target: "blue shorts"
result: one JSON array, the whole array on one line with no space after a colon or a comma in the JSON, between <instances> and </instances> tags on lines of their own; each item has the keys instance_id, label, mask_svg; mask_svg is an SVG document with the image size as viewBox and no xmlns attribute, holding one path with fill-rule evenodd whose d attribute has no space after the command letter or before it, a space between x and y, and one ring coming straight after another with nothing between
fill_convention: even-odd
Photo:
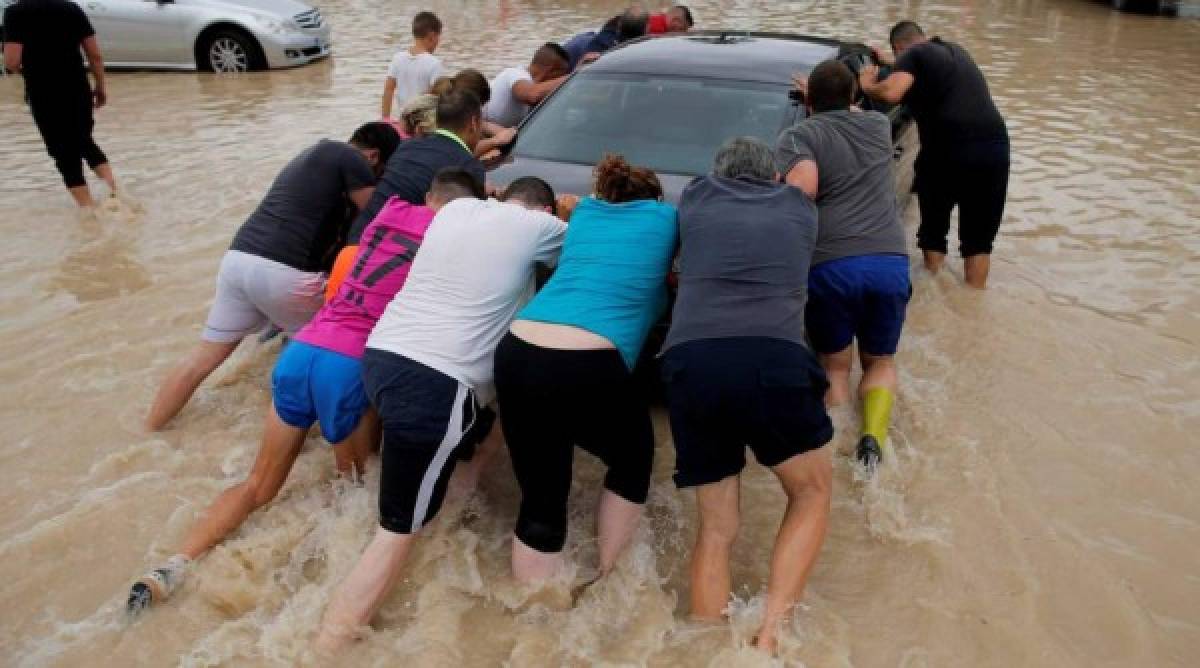
<instances>
[{"instance_id":1,"label":"blue shorts","mask_svg":"<svg viewBox=\"0 0 1200 668\"><path fill-rule=\"evenodd\" d=\"M293 340L284 349L272 373L273 399L274 407L281 420L292 427L307 429L319 421L323 437L332 445L344 441L353 432L369 404L362 381L362 365L359 359Z\"/></svg>"},{"instance_id":2,"label":"blue shorts","mask_svg":"<svg viewBox=\"0 0 1200 668\"><path fill-rule=\"evenodd\" d=\"M897 349L911 292L908 257L903 255L874 254L842 258L819 264L810 270L805 322L809 338L815 351L822 354L832 354L846 349L857 338L860 351L873 355L894 355Z\"/></svg>"}]
</instances>

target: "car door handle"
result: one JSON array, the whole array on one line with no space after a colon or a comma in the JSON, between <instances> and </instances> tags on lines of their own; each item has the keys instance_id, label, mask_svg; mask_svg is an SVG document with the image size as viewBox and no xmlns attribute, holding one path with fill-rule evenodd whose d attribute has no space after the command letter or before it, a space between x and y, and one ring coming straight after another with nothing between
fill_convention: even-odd
<instances>
[{"instance_id":1,"label":"car door handle","mask_svg":"<svg viewBox=\"0 0 1200 668\"><path fill-rule=\"evenodd\" d=\"M87 5L89 9L96 10L102 9L102 5L99 3L91 2Z\"/></svg>"}]
</instances>

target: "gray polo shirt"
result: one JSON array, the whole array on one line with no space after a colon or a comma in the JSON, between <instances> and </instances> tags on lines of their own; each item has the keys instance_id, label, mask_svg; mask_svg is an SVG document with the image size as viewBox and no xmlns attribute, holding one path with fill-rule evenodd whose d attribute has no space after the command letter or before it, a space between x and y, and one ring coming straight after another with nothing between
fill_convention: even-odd
<instances>
[{"instance_id":1,"label":"gray polo shirt","mask_svg":"<svg viewBox=\"0 0 1200 668\"><path fill-rule=\"evenodd\" d=\"M816 207L801 190L780 183L708 176L695 179L684 191L679 204L680 252L679 290L664 350L692 340L732 337L770 337L804 345L804 316L809 268L817 233Z\"/></svg>"},{"instance_id":2,"label":"gray polo shirt","mask_svg":"<svg viewBox=\"0 0 1200 668\"><path fill-rule=\"evenodd\" d=\"M775 153L779 172L785 175L801 160L813 160L818 169L818 190L816 200L819 221L817 247L813 257L813 265L847 257L876 254L907 254L906 241L897 205L892 167L892 146L890 120L879 112L834 111L815 114L782 133Z\"/></svg>"}]
</instances>

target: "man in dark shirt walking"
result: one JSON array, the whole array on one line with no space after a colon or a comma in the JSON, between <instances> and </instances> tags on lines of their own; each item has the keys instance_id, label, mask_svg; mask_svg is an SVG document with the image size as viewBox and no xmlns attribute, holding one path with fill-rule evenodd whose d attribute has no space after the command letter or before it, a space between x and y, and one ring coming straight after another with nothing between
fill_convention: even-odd
<instances>
[{"instance_id":1,"label":"man in dark shirt walking","mask_svg":"<svg viewBox=\"0 0 1200 668\"><path fill-rule=\"evenodd\" d=\"M1009 140L1006 125L993 102L982 72L962 46L936 38L927 39L918 24L904 20L893 27L889 38L896 57L893 64L883 52L876 51L877 58L896 67L889 77L879 81L877 67L865 66L860 74L860 86L865 94L892 104L903 102L916 119L922 148L916 162L916 189L921 215L918 244L924 253L925 266L934 273L944 264L951 210L958 206L960 251L964 258L966 284L979 289L986 287L993 243L1003 215L1010 164Z\"/></svg>"},{"instance_id":2,"label":"man in dark shirt walking","mask_svg":"<svg viewBox=\"0 0 1200 668\"><path fill-rule=\"evenodd\" d=\"M82 163L86 162L106 183L115 197L117 187L108 159L92 138L94 108L101 108L107 100L102 56L91 24L79 6L65 0L20 0L5 11L6 42L4 48L5 68L23 73L27 98L33 117L46 146L71 195L80 207L91 207L95 204L83 174ZM94 88L89 84L80 51L82 45L95 80Z\"/></svg>"}]
</instances>

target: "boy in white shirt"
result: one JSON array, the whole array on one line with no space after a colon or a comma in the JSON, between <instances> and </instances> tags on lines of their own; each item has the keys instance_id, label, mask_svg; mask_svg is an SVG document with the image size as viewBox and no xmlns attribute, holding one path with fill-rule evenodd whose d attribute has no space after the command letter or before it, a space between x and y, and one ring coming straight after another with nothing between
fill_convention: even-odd
<instances>
[{"instance_id":1,"label":"boy in white shirt","mask_svg":"<svg viewBox=\"0 0 1200 668\"><path fill-rule=\"evenodd\" d=\"M503 70L490 82L491 96L483 110L484 120L502 127L509 128L517 126L531 110L565 81L570 71L570 56L559 44L546 43L536 51L530 64L526 67L514 67Z\"/></svg>"},{"instance_id":2,"label":"boy in white shirt","mask_svg":"<svg viewBox=\"0 0 1200 668\"><path fill-rule=\"evenodd\" d=\"M415 15L412 26L413 44L409 49L397 51L389 66L382 99L382 117L390 120L393 107L400 110L411 97L428 92L436 79L443 75L444 69L440 60L433 55L439 44L443 26L439 18L432 12L422 11Z\"/></svg>"}]
</instances>

